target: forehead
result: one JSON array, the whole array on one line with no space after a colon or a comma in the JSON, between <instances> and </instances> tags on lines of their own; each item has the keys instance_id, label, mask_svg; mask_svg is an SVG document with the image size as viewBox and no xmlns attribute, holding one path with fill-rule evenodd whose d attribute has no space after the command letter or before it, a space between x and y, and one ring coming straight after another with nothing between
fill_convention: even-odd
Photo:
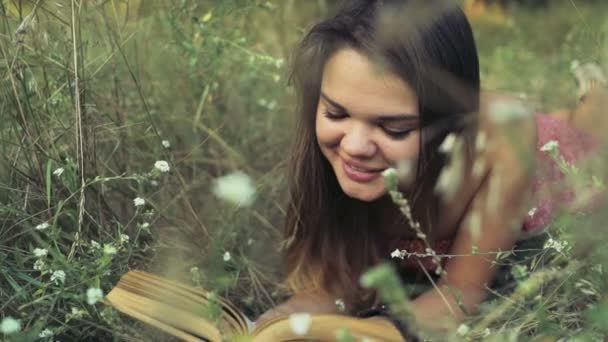
<instances>
[{"instance_id":1,"label":"forehead","mask_svg":"<svg viewBox=\"0 0 608 342\"><path fill-rule=\"evenodd\" d=\"M321 91L329 97L339 103L351 112L364 114L384 112L389 113L406 113L418 114L418 104L417 97L411 86L397 75L391 72L361 53L351 48L342 48L335 53L327 60L323 73Z\"/></svg>"}]
</instances>

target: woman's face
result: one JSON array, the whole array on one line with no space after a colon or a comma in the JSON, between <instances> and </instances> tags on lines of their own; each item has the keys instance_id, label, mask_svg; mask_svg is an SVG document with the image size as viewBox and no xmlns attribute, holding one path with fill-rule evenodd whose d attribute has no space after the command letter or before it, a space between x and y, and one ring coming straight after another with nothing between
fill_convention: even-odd
<instances>
[{"instance_id":1,"label":"woman's face","mask_svg":"<svg viewBox=\"0 0 608 342\"><path fill-rule=\"evenodd\" d=\"M381 172L390 167L395 167L399 161L410 161L415 165L419 149L419 112L417 96L409 85L395 74L382 70L379 65L364 55L351 48L345 48L338 51L329 58L325 66L322 78L321 92L316 115L316 134L318 143L322 152L332 166L342 190L349 196L364 201L374 201L387 192Z\"/></svg>"}]
</instances>

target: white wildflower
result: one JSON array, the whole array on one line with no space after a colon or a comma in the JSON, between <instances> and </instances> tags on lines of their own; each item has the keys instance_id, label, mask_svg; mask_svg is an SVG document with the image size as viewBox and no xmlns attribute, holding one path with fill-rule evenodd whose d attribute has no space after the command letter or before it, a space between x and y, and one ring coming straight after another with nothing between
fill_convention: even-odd
<instances>
[{"instance_id":1,"label":"white wildflower","mask_svg":"<svg viewBox=\"0 0 608 342\"><path fill-rule=\"evenodd\" d=\"M160 184L155 180L151 180L150 183L152 186L156 187Z\"/></svg>"},{"instance_id":2,"label":"white wildflower","mask_svg":"<svg viewBox=\"0 0 608 342\"><path fill-rule=\"evenodd\" d=\"M449 133L451 134L447 135L439 147L439 152L446 153L450 153L453 149L457 141L457 135L453 133Z\"/></svg>"},{"instance_id":3,"label":"white wildflower","mask_svg":"<svg viewBox=\"0 0 608 342\"><path fill-rule=\"evenodd\" d=\"M482 337L487 337L491 334L491 330L489 328L485 328L485 329L482 334Z\"/></svg>"},{"instance_id":4,"label":"white wildflower","mask_svg":"<svg viewBox=\"0 0 608 342\"><path fill-rule=\"evenodd\" d=\"M83 317L87 312L81 309L74 307L71 308L71 313L68 313L66 316L66 321L69 321L73 319L79 319Z\"/></svg>"},{"instance_id":5,"label":"white wildflower","mask_svg":"<svg viewBox=\"0 0 608 342\"><path fill-rule=\"evenodd\" d=\"M391 251L391 258L398 258L403 259L405 257L406 251L404 250L395 249L392 253Z\"/></svg>"},{"instance_id":6,"label":"white wildflower","mask_svg":"<svg viewBox=\"0 0 608 342\"><path fill-rule=\"evenodd\" d=\"M142 229L148 229L150 226L151 225L147 222L142 223L140 226Z\"/></svg>"},{"instance_id":7,"label":"white wildflower","mask_svg":"<svg viewBox=\"0 0 608 342\"><path fill-rule=\"evenodd\" d=\"M294 313L289 316L289 324L291 328L293 333L297 335L305 335L309 331L312 320L310 313Z\"/></svg>"},{"instance_id":8,"label":"white wildflower","mask_svg":"<svg viewBox=\"0 0 608 342\"><path fill-rule=\"evenodd\" d=\"M171 143L167 140L162 140L162 142L161 143L164 148L169 148L171 147Z\"/></svg>"},{"instance_id":9,"label":"white wildflower","mask_svg":"<svg viewBox=\"0 0 608 342\"><path fill-rule=\"evenodd\" d=\"M576 59L574 60L572 60L570 64L570 71L574 71L580 67L580 62Z\"/></svg>"},{"instance_id":10,"label":"white wildflower","mask_svg":"<svg viewBox=\"0 0 608 342\"><path fill-rule=\"evenodd\" d=\"M346 306L344 300L340 298L339 298L335 300L335 304L337 309L341 312L345 312L346 308Z\"/></svg>"},{"instance_id":11,"label":"white wildflower","mask_svg":"<svg viewBox=\"0 0 608 342\"><path fill-rule=\"evenodd\" d=\"M103 251L105 255L115 255L117 252L117 250L115 246L114 247L111 243L109 244L104 244L104 248Z\"/></svg>"},{"instance_id":12,"label":"white wildflower","mask_svg":"<svg viewBox=\"0 0 608 342\"><path fill-rule=\"evenodd\" d=\"M46 338L54 336L54 332L50 329L49 328L45 328L44 330L39 333L38 337L43 339Z\"/></svg>"},{"instance_id":13,"label":"white wildflower","mask_svg":"<svg viewBox=\"0 0 608 342\"><path fill-rule=\"evenodd\" d=\"M464 324L460 324L457 329L456 331L459 336L464 336L469 333L470 329L468 325Z\"/></svg>"},{"instance_id":14,"label":"white wildflower","mask_svg":"<svg viewBox=\"0 0 608 342\"><path fill-rule=\"evenodd\" d=\"M121 245L129 241L130 237L128 235L124 234L120 234L120 243Z\"/></svg>"},{"instance_id":15,"label":"white wildflower","mask_svg":"<svg viewBox=\"0 0 608 342\"><path fill-rule=\"evenodd\" d=\"M559 148L559 142L555 140L550 140L541 147L540 150L542 152L549 152L555 150Z\"/></svg>"},{"instance_id":16,"label":"white wildflower","mask_svg":"<svg viewBox=\"0 0 608 342\"><path fill-rule=\"evenodd\" d=\"M133 199L134 206L138 207L146 205L145 204L145 200L139 197L135 197L137 198Z\"/></svg>"},{"instance_id":17,"label":"white wildflower","mask_svg":"<svg viewBox=\"0 0 608 342\"><path fill-rule=\"evenodd\" d=\"M95 240L91 240L90 243L91 249L99 249L101 248L100 244L96 241Z\"/></svg>"},{"instance_id":18,"label":"white wildflower","mask_svg":"<svg viewBox=\"0 0 608 342\"><path fill-rule=\"evenodd\" d=\"M227 262L231 260L231 254L227 251L226 251L223 256L223 261Z\"/></svg>"},{"instance_id":19,"label":"white wildflower","mask_svg":"<svg viewBox=\"0 0 608 342\"><path fill-rule=\"evenodd\" d=\"M527 107L520 101L508 100L501 100L491 104L489 114L491 119L496 123L500 124L523 118L531 114L531 110Z\"/></svg>"},{"instance_id":20,"label":"white wildflower","mask_svg":"<svg viewBox=\"0 0 608 342\"><path fill-rule=\"evenodd\" d=\"M0 330L3 334L7 335L19 332L21 329L21 325L20 321L9 316L10 317L5 317L2 321L0 325Z\"/></svg>"},{"instance_id":21,"label":"white wildflower","mask_svg":"<svg viewBox=\"0 0 608 342\"><path fill-rule=\"evenodd\" d=\"M569 246L568 242L551 238L550 238L545 242L544 246L545 250L550 248L554 249L558 252L563 252L567 250Z\"/></svg>"},{"instance_id":22,"label":"white wildflower","mask_svg":"<svg viewBox=\"0 0 608 342\"><path fill-rule=\"evenodd\" d=\"M65 171L63 167L58 167L60 168L55 169L53 172L54 175L58 177L60 177L63 173Z\"/></svg>"},{"instance_id":23,"label":"white wildflower","mask_svg":"<svg viewBox=\"0 0 608 342\"><path fill-rule=\"evenodd\" d=\"M251 179L244 172L237 171L214 180L212 191L217 197L240 206L241 205L248 206L252 204L255 197L255 188Z\"/></svg>"},{"instance_id":24,"label":"white wildflower","mask_svg":"<svg viewBox=\"0 0 608 342\"><path fill-rule=\"evenodd\" d=\"M456 158L450 162L450 164L443 168L437 181L434 190L435 193L441 195L447 200L452 199L454 195L455 195L463 180L464 172L463 170L464 166L464 158Z\"/></svg>"},{"instance_id":25,"label":"white wildflower","mask_svg":"<svg viewBox=\"0 0 608 342\"><path fill-rule=\"evenodd\" d=\"M165 173L170 171L170 168L169 163L163 160L160 160L155 162L154 167L155 168L160 171L160 172Z\"/></svg>"},{"instance_id":26,"label":"white wildflower","mask_svg":"<svg viewBox=\"0 0 608 342\"><path fill-rule=\"evenodd\" d=\"M484 150L486 146L487 140L487 136L485 132L483 131L482 131L477 134L475 142L475 150L478 152L480 152Z\"/></svg>"},{"instance_id":27,"label":"white wildflower","mask_svg":"<svg viewBox=\"0 0 608 342\"><path fill-rule=\"evenodd\" d=\"M37 259L34 264L33 267L34 270L39 271L43 270L43 269L46 265L43 259Z\"/></svg>"},{"instance_id":28,"label":"white wildflower","mask_svg":"<svg viewBox=\"0 0 608 342\"><path fill-rule=\"evenodd\" d=\"M538 208L534 207L532 209L528 211L528 215L529 217L533 217L537 211L537 209Z\"/></svg>"},{"instance_id":29,"label":"white wildflower","mask_svg":"<svg viewBox=\"0 0 608 342\"><path fill-rule=\"evenodd\" d=\"M44 223L39 224L34 228L37 230L44 230L50 227L50 226L48 222L44 222Z\"/></svg>"},{"instance_id":30,"label":"white wildflower","mask_svg":"<svg viewBox=\"0 0 608 342\"><path fill-rule=\"evenodd\" d=\"M103 298L103 291L99 288L88 288L86 293L87 301L88 305L93 305Z\"/></svg>"},{"instance_id":31,"label":"white wildflower","mask_svg":"<svg viewBox=\"0 0 608 342\"><path fill-rule=\"evenodd\" d=\"M53 271L53 272L50 279L51 281L57 284L65 282L66 274L63 270L55 270L57 271Z\"/></svg>"},{"instance_id":32,"label":"white wildflower","mask_svg":"<svg viewBox=\"0 0 608 342\"><path fill-rule=\"evenodd\" d=\"M41 258L47 256L48 254L48 250L43 248L35 248L33 251L33 253L37 258Z\"/></svg>"}]
</instances>

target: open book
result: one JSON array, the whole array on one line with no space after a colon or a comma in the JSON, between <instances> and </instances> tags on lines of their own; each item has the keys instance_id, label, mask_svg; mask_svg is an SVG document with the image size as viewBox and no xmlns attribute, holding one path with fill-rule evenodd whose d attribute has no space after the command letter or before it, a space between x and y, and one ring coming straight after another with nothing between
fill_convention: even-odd
<instances>
[{"instance_id":1,"label":"open book","mask_svg":"<svg viewBox=\"0 0 608 342\"><path fill-rule=\"evenodd\" d=\"M339 329L347 329L350 335L358 341L365 339L375 341L403 341L399 332L390 322L383 320L365 319L333 314L311 314L307 332L299 334L294 331L289 315L280 316L269 320L257 327L231 303L206 291L148 273L137 271L131 271L124 275L116 286L106 297L105 302L122 312L136 319L151 325L169 334L186 341L286 341L335 341ZM209 316L210 308L216 308L215 318Z\"/></svg>"}]
</instances>

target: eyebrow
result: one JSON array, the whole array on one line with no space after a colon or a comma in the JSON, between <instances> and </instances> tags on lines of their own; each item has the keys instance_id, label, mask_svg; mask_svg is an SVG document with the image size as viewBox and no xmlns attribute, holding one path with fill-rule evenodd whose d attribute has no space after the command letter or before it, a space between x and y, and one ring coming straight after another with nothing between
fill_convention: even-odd
<instances>
[{"instance_id":1,"label":"eyebrow","mask_svg":"<svg viewBox=\"0 0 608 342\"><path fill-rule=\"evenodd\" d=\"M381 113L376 115L378 121L416 121L420 119L418 115L413 114L409 113L403 113L387 114ZM331 105L336 108L341 112L348 113L348 110L343 106L331 98L321 91L320 96Z\"/></svg>"}]
</instances>

